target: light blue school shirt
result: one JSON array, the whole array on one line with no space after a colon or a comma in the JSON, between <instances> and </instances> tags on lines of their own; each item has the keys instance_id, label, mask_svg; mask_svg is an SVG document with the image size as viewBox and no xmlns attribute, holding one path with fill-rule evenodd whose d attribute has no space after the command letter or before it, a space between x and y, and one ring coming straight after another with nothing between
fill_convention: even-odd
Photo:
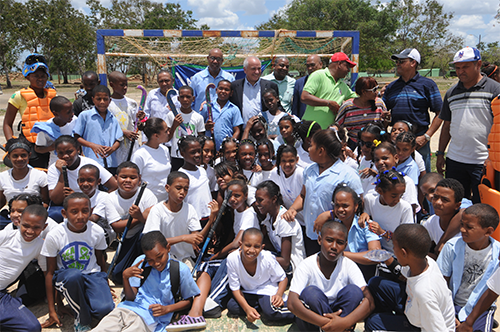
<instances>
[{"instance_id":1,"label":"light blue school shirt","mask_svg":"<svg viewBox=\"0 0 500 332\"><path fill-rule=\"evenodd\" d=\"M239 108L228 100L222 109L221 109L219 104L216 102L213 103L212 111L212 115L214 124L214 135L215 145L218 152L219 150L223 139L234 134L233 128L243 124L243 122ZM207 105L205 104L200 114L204 117L206 123L208 119ZM209 131L205 131L207 136L210 134Z\"/></svg>"},{"instance_id":2,"label":"light blue school shirt","mask_svg":"<svg viewBox=\"0 0 500 332\"><path fill-rule=\"evenodd\" d=\"M412 179L416 186L418 186L420 173L419 169L417 164L411 156L409 156L404 162L396 166L396 170L399 172L403 172L404 173Z\"/></svg>"},{"instance_id":3,"label":"light blue school shirt","mask_svg":"<svg viewBox=\"0 0 500 332\"><path fill-rule=\"evenodd\" d=\"M154 317L148 306L155 304L170 305L175 303L171 290L170 273L170 255L166 266L161 273L153 267L148 277L142 286L140 286L141 279L135 277L129 278L130 286L138 288L138 291L134 301L125 301L118 304L118 307L126 308L134 312L142 318L147 325L157 324L154 332L162 331L170 322L174 312L158 317ZM191 275L188 267L183 263L179 261L179 267L180 281L179 288L182 299L188 299L198 295L200 291ZM145 255L141 255L135 259L133 265L137 264L140 260L145 259ZM146 267L151 265L145 264Z\"/></svg>"},{"instance_id":4,"label":"light blue school shirt","mask_svg":"<svg viewBox=\"0 0 500 332\"><path fill-rule=\"evenodd\" d=\"M304 220L306 227L306 235L312 240L316 240L318 236L313 230L314 222L318 215L333 208L332 203L332 196L335 189L339 183L344 182L359 195L363 194L363 190L360 178L356 172L351 167L346 165L339 159L330 167L319 174L319 167L317 163L314 163L305 168L303 175L303 181L306 191L303 207Z\"/></svg>"},{"instance_id":5,"label":"light blue school shirt","mask_svg":"<svg viewBox=\"0 0 500 332\"><path fill-rule=\"evenodd\" d=\"M249 119L254 116L262 114L261 95L261 79L259 79L253 86L245 77L244 81L242 105L242 111L244 126L245 127Z\"/></svg>"},{"instance_id":6,"label":"light blue school shirt","mask_svg":"<svg viewBox=\"0 0 500 332\"><path fill-rule=\"evenodd\" d=\"M87 141L105 146L111 147L115 141L120 141L120 145L123 138L123 133L118 121L108 109L107 111L105 119L103 119L94 106L92 109L80 113L73 129L73 134L77 134ZM82 150L85 156L97 161L102 166L104 166L103 157L97 157L91 148L82 146ZM116 151L106 158L108 167L118 167L119 162Z\"/></svg>"},{"instance_id":7,"label":"light blue school shirt","mask_svg":"<svg viewBox=\"0 0 500 332\"><path fill-rule=\"evenodd\" d=\"M368 243L372 241L380 241L380 237L375 233L370 231L368 227L361 228L358 223L359 216L355 216L348 234L348 247L349 251L354 253L368 251Z\"/></svg>"},{"instance_id":8,"label":"light blue school shirt","mask_svg":"<svg viewBox=\"0 0 500 332\"><path fill-rule=\"evenodd\" d=\"M450 277L450 287L454 299L462 281L464 263L465 249L466 244L460 236L449 240L444 246L437 260L437 263L442 273L446 277ZM499 264L500 243L490 237L490 241L492 244L492 259L478 284L476 286L470 295L466 305L458 312L458 318L462 323L471 312L479 299L488 287L487 286L487 281L496 270Z\"/></svg>"},{"instance_id":9,"label":"light blue school shirt","mask_svg":"<svg viewBox=\"0 0 500 332\"><path fill-rule=\"evenodd\" d=\"M191 81L190 85L194 92L195 100L193 105L193 109L198 112L200 112L200 108L202 103L206 100L205 91L208 84L213 83L216 87L221 80L227 80L231 82L235 80L234 76L230 73L224 70L220 69L219 73L215 78L210 74L207 66L205 69L197 73L191 77ZM216 89L210 89L210 93L212 104L216 100L217 96L215 90Z\"/></svg>"}]
</instances>

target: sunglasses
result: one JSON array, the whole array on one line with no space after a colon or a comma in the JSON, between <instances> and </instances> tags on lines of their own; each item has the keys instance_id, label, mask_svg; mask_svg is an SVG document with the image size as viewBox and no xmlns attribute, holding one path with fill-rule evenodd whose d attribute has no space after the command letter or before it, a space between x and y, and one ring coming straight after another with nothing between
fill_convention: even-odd
<instances>
[{"instance_id":1,"label":"sunglasses","mask_svg":"<svg viewBox=\"0 0 500 332\"><path fill-rule=\"evenodd\" d=\"M365 89L365 91L369 91L374 93L377 92L377 91L380 87L378 85L370 89Z\"/></svg>"},{"instance_id":2,"label":"sunglasses","mask_svg":"<svg viewBox=\"0 0 500 332\"><path fill-rule=\"evenodd\" d=\"M209 56L209 59L212 61L216 61L221 62L224 60L222 59L224 58L220 57Z\"/></svg>"},{"instance_id":3,"label":"sunglasses","mask_svg":"<svg viewBox=\"0 0 500 332\"><path fill-rule=\"evenodd\" d=\"M374 144L372 141L364 142L366 141L359 140L358 143L360 147L365 146L368 148L372 148Z\"/></svg>"},{"instance_id":4,"label":"sunglasses","mask_svg":"<svg viewBox=\"0 0 500 332\"><path fill-rule=\"evenodd\" d=\"M399 59L395 60L395 63L398 64L402 64L410 60L407 58L405 59Z\"/></svg>"},{"instance_id":5,"label":"sunglasses","mask_svg":"<svg viewBox=\"0 0 500 332\"><path fill-rule=\"evenodd\" d=\"M29 66L36 63L42 63L47 64L47 62L44 56L42 55L38 55L31 55L26 58L25 64Z\"/></svg>"}]
</instances>

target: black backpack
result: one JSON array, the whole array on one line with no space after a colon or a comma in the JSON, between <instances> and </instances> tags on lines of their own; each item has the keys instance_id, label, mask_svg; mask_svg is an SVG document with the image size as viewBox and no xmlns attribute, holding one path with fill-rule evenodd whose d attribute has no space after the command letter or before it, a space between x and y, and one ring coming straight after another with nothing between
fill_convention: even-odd
<instances>
[{"instance_id":1,"label":"black backpack","mask_svg":"<svg viewBox=\"0 0 500 332\"><path fill-rule=\"evenodd\" d=\"M179 302L182 298L180 292L180 279L179 262L175 260L171 259L170 262L170 273L171 291L175 302ZM140 288L144 283L150 274L152 267L150 266L145 266L147 261L143 260L145 261L141 265L141 269L143 269L143 277L140 282Z\"/></svg>"}]
</instances>

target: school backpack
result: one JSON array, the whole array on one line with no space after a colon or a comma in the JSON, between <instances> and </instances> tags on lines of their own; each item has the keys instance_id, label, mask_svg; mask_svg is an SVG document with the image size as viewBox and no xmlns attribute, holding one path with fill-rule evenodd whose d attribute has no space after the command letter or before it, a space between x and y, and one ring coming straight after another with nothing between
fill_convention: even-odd
<instances>
[{"instance_id":1,"label":"school backpack","mask_svg":"<svg viewBox=\"0 0 500 332\"><path fill-rule=\"evenodd\" d=\"M180 279L179 262L173 259L170 259L170 275L171 291L175 302L179 302L182 298L180 292ZM141 269L143 269L143 277L140 282L140 287L142 286L148 277L151 272L152 268L151 266L145 266L147 261L143 260L145 261L141 264Z\"/></svg>"}]
</instances>

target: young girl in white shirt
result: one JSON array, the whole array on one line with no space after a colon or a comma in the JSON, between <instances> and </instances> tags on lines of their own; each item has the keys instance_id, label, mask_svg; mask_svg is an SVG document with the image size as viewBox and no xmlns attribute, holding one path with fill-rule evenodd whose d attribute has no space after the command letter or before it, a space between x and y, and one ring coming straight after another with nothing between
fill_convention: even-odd
<instances>
[{"instance_id":1,"label":"young girl in white shirt","mask_svg":"<svg viewBox=\"0 0 500 332\"><path fill-rule=\"evenodd\" d=\"M217 185L217 181L214 170L213 166L213 162L216 154L215 145L215 140L211 137L203 136L199 136L198 138L200 142L202 150L202 167L206 170L209 181L210 188L211 192L215 192Z\"/></svg>"},{"instance_id":2,"label":"young girl in white shirt","mask_svg":"<svg viewBox=\"0 0 500 332\"><path fill-rule=\"evenodd\" d=\"M262 175L261 166L255 165L256 161L256 148L254 142L248 139L246 139L240 142L237 154L237 160L239 165L247 179L247 184L249 188L248 199L247 201L249 205L252 205L255 200L255 190L256 185L262 182Z\"/></svg>"},{"instance_id":3,"label":"young girl in white shirt","mask_svg":"<svg viewBox=\"0 0 500 332\"><path fill-rule=\"evenodd\" d=\"M275 158L275 154L274 149L272 142L268 139L263 139L257 142L257 158L260 165L262 169L262 177L261 181L269 180L275 166L273 162Z\"/></svg>"},{"instance_id":4,"label":"young girl in white shirt","mask_svg":"<svg viewBox=\"0 0 500 332\"><path fill-rule=\"evenodd\" d=\"M305 169L310 164L314 163L309 156L309 149L313 135L318 131L321 130L321 126L315 121L302 121L296 125L295 130L296 133L301 140L301 144L297 146L297 150L299 159L298 165Z\"/></svg>"},{"instance_id":5,"label":"young girl in white shirt","mask_svg":"<svg viewBox=\"0 0 500 332\"><path fill-rule=\"evenodd\" d=\"M171 162L169 150L163 143L167 142L167 134L168 128L166 122L159 118L149 118L145 123L143 131L148 140L145 144L132 155L131 161L137 165L141 171L141 178L148 183L148 189L152 191L160 202L168 199L168 195L165 189L167 182L167 178L171 170Z\"/></svg>"}]
</instances>

